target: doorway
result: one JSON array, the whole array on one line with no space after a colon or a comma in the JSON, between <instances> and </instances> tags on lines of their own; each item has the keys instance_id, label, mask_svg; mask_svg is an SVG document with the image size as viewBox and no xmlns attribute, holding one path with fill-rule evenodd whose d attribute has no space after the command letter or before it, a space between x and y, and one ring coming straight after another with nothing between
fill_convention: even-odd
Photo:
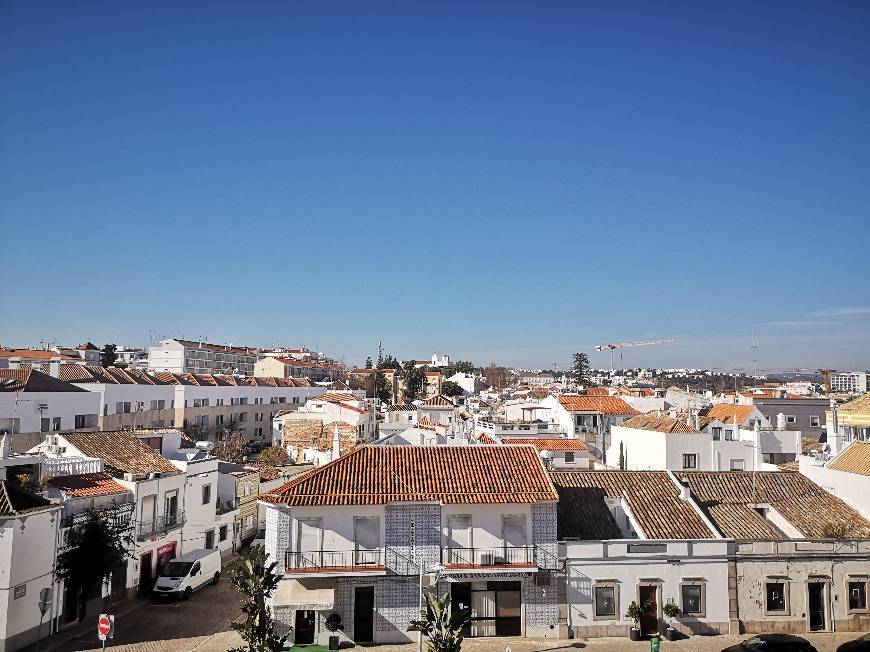
<instances>
[{"instance_id":1,"label":"doorway","mask_svg":"<svg viewBox=\"0 0 870 652\"><path fill-rule=\"evenodd\" d=\"M648 607L644 612L640 619L640 628L642 636L648 636L658 632L658 618L657 591L657 586L653 585L640 585L638 589L639 604L643 607L645 604Z\"/></svg>"},{"instance_id":2,"label":"doorway","mask_svg":"<svg viewBox=\"0 0 870 652\"><path fill-rule=\"evenodd\" d=\"M810 631L822 631L826 629L826 616L825 601L824 597L825 593L825 583L821 582L810 582L808 585L808 609L809 627Z\"/></svg>"},{"instance_id":3,"label":"doorway","mask_svg":"<svg viewBox=\"0 0 870 652\"><path fill-rule=\"evenodd\" d=\"M354 595L354 620L353 624L354 636L354 641L357 643L373 642L374 620L374 587L356 587Z\"/></svg>"},{"instance_id":4,"label":"doorway","mask_svg":"<svg viewBox=\"0 0 870 652\"><path fill-rule=\"evenodd\" d=\"M315 612L310 610L297 610L295 616L294 641L294 645L300 645L313 644L315 635Z\"/></svg>"},{"instance_id":5,"label":"doorway","mask_svg":"<svg viewBox=\"0 0 870 652\"><path fill-rule=\"evenodd\" d=\"M151 591L153 583L152 567L153 559L153 553L150 551L141 556L140 561L140 568L139 591L142 593L147 593Z\"/></svg>"}]
</instances>

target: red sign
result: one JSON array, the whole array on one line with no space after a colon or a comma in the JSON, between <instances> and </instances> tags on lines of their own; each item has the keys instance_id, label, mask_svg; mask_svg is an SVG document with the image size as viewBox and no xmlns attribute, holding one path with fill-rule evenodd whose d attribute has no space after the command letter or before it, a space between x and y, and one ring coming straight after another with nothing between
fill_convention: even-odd
<instances>
[{"instance_id":1,"label":"red sign","mask_svg":"<svg viewBox=\"0 0 870 652\"><path fill-rule=\"evenodd\" d=\"M100 614L98 621L98 633L103 637L107 636L111 630L111 621L108 615L104 614Z\"/></svg>"}]
</instances>

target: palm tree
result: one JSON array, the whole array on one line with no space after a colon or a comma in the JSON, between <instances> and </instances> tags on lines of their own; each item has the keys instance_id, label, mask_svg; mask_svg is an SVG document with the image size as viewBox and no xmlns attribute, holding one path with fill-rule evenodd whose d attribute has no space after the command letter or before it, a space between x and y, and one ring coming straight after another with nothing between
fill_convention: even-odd
<instances>
[{"instance_id":1,"label":"palm tree","mask_svg":"<svg viewBox=\"0 0 870 652\"><path fill-rule=\"evenodd\" d=\"M278 634L276 624L272 616L271 610L266 603L276 590L281 578L279 574L273 573L278 561L267 564L265 547L258 545L241 554L241 558L230 572L231 585L246 597L242 609L246 617L244 622L232 624L233 629L239 632L248 645L232 649L232 652L280 652L289 634L282 635Z\"/></svg>"},{"instance_id":2,"label":"palm tree","mask_svg":"<svg viewBox=\"0 0 870 652\"><path fill-rule=\"evenodd\" d=\"M431 652L459 652L464 637L463 630L470 620L467 610L451 613L449 593L445 593L443 597L439 599L434 593L426 591L425 596L425 606L421 611L419 620L413 620L407 631L418 631L427 637L427 649Z\"/></svg>"}]
</instances>

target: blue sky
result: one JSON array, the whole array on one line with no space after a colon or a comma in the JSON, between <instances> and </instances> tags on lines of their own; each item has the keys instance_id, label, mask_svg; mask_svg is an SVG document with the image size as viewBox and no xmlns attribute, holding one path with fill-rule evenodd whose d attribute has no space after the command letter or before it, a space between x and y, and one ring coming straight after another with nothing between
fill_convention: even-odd
<instances>
[{"instance_id":1,"label":"blue sky","mask_svg":"<svg viewBox=\"0 0 870 652\"><path fill-rule=\"evenodd\" d=\"M653 337L677 338L677 344L626 352L626 365L749 367L754 335L760 366L870 367L870 5L866 2L339 3L9 2L0 4L0 208L4 263L0 344L25 345L44 339L142 344L153 333L257 345L307 344L359 362L382 341L397 356L426 356L436 351L478 361L533 366L565 365L574 350L587 350L599 366L608 359L590 348L596 343Z\"/></svg>"}]
</instances>

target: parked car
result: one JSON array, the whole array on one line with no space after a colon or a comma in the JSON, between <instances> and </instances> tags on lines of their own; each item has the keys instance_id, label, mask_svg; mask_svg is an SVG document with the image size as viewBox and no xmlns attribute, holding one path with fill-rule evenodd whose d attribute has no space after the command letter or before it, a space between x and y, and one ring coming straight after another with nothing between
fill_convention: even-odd
<instances>
[{"instance_id":1,"label":"parked car","mask_svg":"<svg viewBox=\"0 0 870 652\"><path fill-rule=\"evenodd\" d=\"M221 558L219 549L202 549L187 553L167 563L157 580L152 594L154 598L167 597L180 597L186 600L195 591L210 583L217 583L220 577L221 567Z\"/></svg>"},{"instance_id":2,"label":"parked car","mask_svg":"<svg viewBox=\"0 0 870 652\"><path fill-rule=\"evenodd\" d=\"M853 640L842 644L837 648L837 652L870 652L870 632Z\"/></svg>"},{"instance_id":3,"label":"parked car","mask_svg":"<svg viewBox=\"0 0 870 652\"><path fill-rule=\"evenodd\" d=\"M787 634L758 634L736 645L726 648L721 652L817 652L816 648L805 639L798 636Z\"/></svg>"}]
</instances>

